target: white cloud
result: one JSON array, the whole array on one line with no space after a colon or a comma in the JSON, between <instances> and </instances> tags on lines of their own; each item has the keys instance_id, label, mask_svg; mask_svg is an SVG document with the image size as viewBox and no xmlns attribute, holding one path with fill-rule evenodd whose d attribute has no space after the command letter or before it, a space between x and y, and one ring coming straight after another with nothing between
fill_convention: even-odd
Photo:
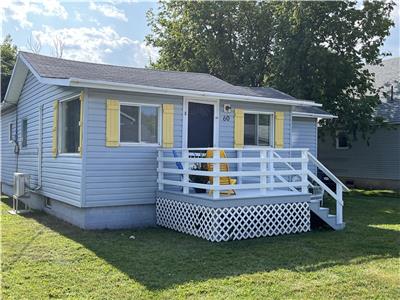
<instances>
[{"instance_id":1,"label":"white cloud","mask_svg":"<svg viewBox=\"0 0 400 300\"><path fill-rule=\"evenodd\" d=\"M159 54L152 46L146 46L145 42L136 41L124 36L120 36L114 29L108 26L98 27L80 27L56 29L49 26L43 26L43 31L33 31L33 36L41 41L42 45L52 48L54 39L58 38L64 42L64 49L63 58L92 62L103 63L117 63L129 66L143 67L149 63L149 59L155 60ZM120 57L124 57L123 61Z\"/></svg>"},{"instance_id":2,"label":"white cloud","mask_svg":"<svg viewBox=\"0 0 400 300\"><path fill-rule=\"evenodd\" d=\"M82 20L82 15L77 11L75 11L74 14L75 14L75 18L78 22L82 22L83 18Z\"/></svg>"},{"instance_id":3,"label":"white cloud","mask_svg":"<svg viewBox=\"0 0 400 300\"><path fill-rule=\"evenodd\" d=\"M68 15L67 11L61 4L58 0L52 0L40 1L36 0L6 1L2 0L0 3L0 14L3 21L5 21L9 18L18 22L19 26L23 28L32 27L32 22L28 18L29 14L33 14L45 16L49 16L58 17L63 19L67 19Z\"/></svg>"},{"instance_id":4,"label":"white cloud","mask_svg":"<svg viewBox=\"0 0 400 300\"><path fill-rule=\"evenodd\" d=\"M97 4L94 2L90 2L89 8L94 11L96 11L102 13L105 17L115 18L125 22L128 21L124 11L120 9L119 9L112 4L110 3Z\"/></svg>"}]
</instances>

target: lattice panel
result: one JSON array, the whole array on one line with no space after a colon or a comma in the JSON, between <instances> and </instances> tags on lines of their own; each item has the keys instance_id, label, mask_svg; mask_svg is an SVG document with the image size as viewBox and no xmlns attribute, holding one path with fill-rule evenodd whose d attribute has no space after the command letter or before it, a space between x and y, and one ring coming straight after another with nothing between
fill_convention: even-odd
<instances>
[{"instance_id":1,"label":"lattice panel","mask_svg":"<svg viewBox=\"0 0 400 300\"><path fill-rule=\"evenodd\" d=\"M156 216L158 225L206 239L214 242L252 238L294 233L305 232L310 231L310 213L309 204L305 202L277 204L219 208L214 208L161 198L157 198L156 205Z\"/></svg>"}]
</instances>

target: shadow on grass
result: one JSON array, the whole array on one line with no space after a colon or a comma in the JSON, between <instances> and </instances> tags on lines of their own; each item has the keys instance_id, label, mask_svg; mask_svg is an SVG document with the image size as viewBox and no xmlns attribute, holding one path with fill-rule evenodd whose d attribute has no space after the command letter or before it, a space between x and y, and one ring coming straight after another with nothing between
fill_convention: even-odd
<instances>
[{"instance_id":1,"label":"shadow on grass","mask_svg":"<svg viewBox=\"0 0 400 300\"><path fill-rule=\"evenodd\" d=\"M82 230L43 213L34 213L24 216L34 220L93 251L97 256L153 291L170 288L173 286L193 281L204 281L208 279L225 277L284 269L297 272L310 272L340 265L358 264L379 259L399 256L398 246L399 232L371 227L370 224L397 224L399 219L399 207L396 199L364 197L346 199L345 216L348 225L344 231L313 231L308 233L220 243L213 243L169 230L158 228L138 230L103 231L88 231ZM129 239L129 235L134 235L136 239Z\"/></svg>"}]
</instances>

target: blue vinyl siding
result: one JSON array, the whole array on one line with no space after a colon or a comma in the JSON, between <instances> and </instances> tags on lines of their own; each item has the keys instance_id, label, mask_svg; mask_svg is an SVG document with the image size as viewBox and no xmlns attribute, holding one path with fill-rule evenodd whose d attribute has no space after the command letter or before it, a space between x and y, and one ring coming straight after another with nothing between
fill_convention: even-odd
<instances>
[{"instance_id":1,"label":"blue vinyl siding","mask_svg":"<svg viewBox=\"0 0 400 300\"><path fill-rule=\"evenodd\" d=\"M335 148L335 143L331 138L327 137L323 140L319 141L319 160L330 169L335 175L346 178L363 179L373 179L377 180L381 179L394 180L400 181L400 125L393 125L396 129L392 130L384 129L378 129L371 137L369 146L360 136L359 141L353 141L350 149L344 149L340 150Z\"/></svg>"},{"instance_id":2,"label":"blue vinyl siding","mask_svg":"<svg viewBox=\"0 0 400 300\"><path fill-rule=\"evenodd\" d=\"M42 168L42 185L41 194L74 205L80 206L81 180L81 157L72 157L60 156L56 158L52 158L52 137L53 115L53 102L79 93L78 89L41 84L32 73L29 72L21 92L17 109L18 117L18 139L20 146L22 139L22 120L26 118L28 121L28 126L27 147L21 148L18 160L18 172L28 173L31 179L30 184L33 189L38 185L38 149L39 127L39 110L41 105L43 105L43 128L42 145L43 149ZM11 148L11 144L7 143L5 148L2 151L2 166L3 176L2 180L7 184L11 184L13 180L13 173L16 169L15 167L16 156ZM8 133L8 122L1 127ZM5 120L9 118L7 113Z\"/></svg>"},{"instance_id":3,"label":"blue vinyl siding","mask_svg":"<svg viewBox=\"0 0 400 300\"><path fill-rule=\"evenodd\" d=\"M14 153L14 144L9 142L9 124L13 122L13 136L15 133L16 128L15 123L15 110L9 111L1 115L1 129L2 127L1 136L1 181L12 186L13 182L13 174L16 170L16 156Z\"/></svg>"},{"instance_id":4,"label":"blue vinyl siding","mask_svg":"<svg viewBox=\"0 0 400 300\"><path fill-rule=\"evenodd\" d=\"M292 136L291 138L292 148L305 148L309 149L310 153L316 157L317 157L317 119L312 118L298 117L294 117L292 121ZM311 170L312 170L315 174L317 170L315 165L309 164Z\"/></svg>"},{"instance_id":5,"label":"blue vinyl siding","mask_svg":"<svg viewBox=\"0 0 400 300\"><path fill-rule=\"evenodd\" d=\"M169 103L174 105L175 116L174 121L174 147L182 147L182 120L183 116L182 105L183 101L182 97L167 96L148 94L111 92L107 93L94 90L89 90L88 94L87 139L84 168L85 178L85 207L100 206L138 204L154 203L157 186L157 146L129 145L123 145L114 148L105 146L106 106L106 99L114 99L123 102L158 104Z\"/></svg>"},{"instance_id":6,"label":"blue vinyl siding","mask_svg":"<svg viewBox=\"0 0 400 300\"><path fill-rule=\"evenodd\" d=\"M290 146L291 117L290 106L286 106L269 104L255 103L234 101L230 101L220 100L219 136L219 147L232 148L234 147L234 111L236 108L245 110L245 111L268 112L285 112L284 125L284 146L285 148ZM225 104L230 104L233 110L229 113L224 112L223 108Z\"/></svg>"},{"instance_id":7,"label":"blue vinyl siding","mask_svg":"<svg viewBox=\"0 0 400 300\"><path fill-rule=\"evenodd\" d=\"M311 153L317 158L317 120L312 118L308 118L294 117L292 123L292 148L308 148Z\"/></svg>"}]
</instances>

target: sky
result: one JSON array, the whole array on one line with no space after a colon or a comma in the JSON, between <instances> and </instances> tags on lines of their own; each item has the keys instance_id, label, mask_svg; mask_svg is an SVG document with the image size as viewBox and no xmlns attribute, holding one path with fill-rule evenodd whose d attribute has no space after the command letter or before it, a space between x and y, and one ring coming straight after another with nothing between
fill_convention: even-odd
<instances>
[{"instance_id":1,"label":"sky","mask_svg":"<svg viewBox=\"0 0 400 300\"><path fill-rule=\"evenodd\" d=\"M9 33L20 50L30 51L27 40L35 41L37 38L41 43L40 53L48 55L54 55L54 49L53 45L55 38L64 41L64 49L63 58L85 61L139 67L144 67L158 58L158 50L146 45L144 39L151 29L147 26L146 13L149 9L157 10L157 3L153 1L123 0L93 1L44 0L40 1L34 0L0 0L1 33L3 38ZM400 56L400 10L398 6L392 14L397 26L391 29L391 34L387 39L382 50L392 52L392 56Z\"/></svg>"}]
</instances>

